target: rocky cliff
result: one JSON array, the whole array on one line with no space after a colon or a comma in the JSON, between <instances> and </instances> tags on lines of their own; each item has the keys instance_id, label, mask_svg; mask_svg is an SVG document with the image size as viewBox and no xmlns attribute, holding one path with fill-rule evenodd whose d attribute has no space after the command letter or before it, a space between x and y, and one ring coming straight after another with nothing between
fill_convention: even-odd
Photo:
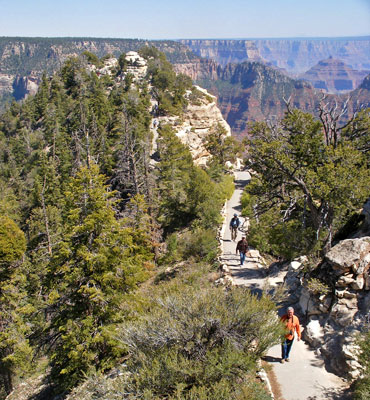
<instances>
[{"instance_id":1,"label":"rocky cliff","mask_svg":"<svg viewBox=\"0 0 370 400\"><path fill-rule=\"evenodd\" d=\"M224 66L230 62L257 61L263 61L284 69L293 74L302 73L309 69L320 61L326 59L331 56L344 62L353 68L359 70L370 70L370 37L362 37L358 38L340 38L306 39L264 39L242 40L181 40L181 42L190 48L194 53L204 57L212 59Z\"/></svg>"},{"instance_id":2,"label":"rocky cliff","mask_svg":"<svg viewBox=\"0 0 370 400\"><path fill-rule=\"evenodd\" d=\"M358 71L353 69L340 60L331 57L321 61L305 73L300 75L299 78L310 82L316 88L329 93L345 93L353 90L360 86L363 80L367 75L368 71Z\"/></svg>"}]
</instances>

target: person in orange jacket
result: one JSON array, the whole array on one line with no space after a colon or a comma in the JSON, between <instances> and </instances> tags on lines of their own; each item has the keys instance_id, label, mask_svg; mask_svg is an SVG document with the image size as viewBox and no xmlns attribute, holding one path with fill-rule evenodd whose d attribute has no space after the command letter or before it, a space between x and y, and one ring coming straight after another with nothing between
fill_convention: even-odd
<instances>
[{"instance_id":1,"label":"person in orange jacket","mask_svg":"<svg viewBox=\"0 0 370 400\"><path fill-rule=\"evenodd\" d=\"M286 361L289 362L289 355L294 339L294 335L296 331L297 335L298 342L301 338L301 330L299 321L298 317L294 315L294 311L293 307L288 307L286 314L282 316L281 320L285 327L286 331L285 338L282 344L282 357L280 362L283 363Z\"/></svg>"}]
</instances>

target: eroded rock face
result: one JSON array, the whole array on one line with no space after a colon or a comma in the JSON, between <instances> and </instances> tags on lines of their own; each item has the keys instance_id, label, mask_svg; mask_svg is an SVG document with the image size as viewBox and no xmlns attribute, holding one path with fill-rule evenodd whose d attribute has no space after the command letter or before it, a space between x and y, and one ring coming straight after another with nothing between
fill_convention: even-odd
<instances>
[{"instance_id":1,"label":"eroded rock face","mask_svg":"<svg viewBox=\"0 0 370 400\"><path fill-rule=\"evenodd\" d=\"M12 86L14 78L12 75L6 74L1 74L0 72L0 93L11 93L12 91Z\"/></svg>"},{"instance_id":2,"label":"eroded rock face","mask_svg":"<svg viewBox=\"0 0 370 400\"><path fill-rule=\"evenodd\" d=\"M254 61L263 60L293 73L301 73L306 71L318 62L332 56L340 59L353 68L360 70L370 70L370 64L369 56L370 52L370 42L367 38L362 39L334 39L265 39L243 40L209 40L205 39L201 40L182 40L181 42L186 45L197 54L203 57L208 57L224 65L229 62L242 62L248 60Z\"/></svg>"},{"instance_id":3,"label":"eroded rock face","mask_svg":"<svg viewBox=\"0 0 370 400\"><path fill-rule=\"evenodd\" d=\"M37 92L39 83L39 79L36 77L31 76L25 77L20 77L20 76L15 78L12 84L13 94L15 100L20 100L30 95L35 95Z\"/></svg>"},{"instance_id":4,"label":"eroded rock face","mask_svg":"<svg viewBox=\"0 0 370 400\"><path fill-rule=\"evenodd\" d=\"M217 105L216 97L211 95L204 89L197 86L197 89L203 93L205 97L201 97L194 103L189 103L181 118L177 116L173 117L158 117L160 124L170 124L182 142L188 146L192 155L194 162L198 165L205 165L211 156L205 148L204 143L205 138L216 128L218 124L225 129L226 136L230 136L231 132L230 127L224 119ZM187 96L191 95L189 90Z\"/></svg>"},{"instance_id":5,"label":"eroded rock face","mask_svg":"<svg viewBox=\"0 0 370 400\"><path fill-rule=\"evenodd\" d=\"M239 63L247 60L256 61L261 61L262 58L255 42L251 40L211 40L203 39L199 40L195 39L183 40L181 42L187 46L196 54L204 58L213 59L223 66L229 63Z\"/></svg>"}]
</instances>

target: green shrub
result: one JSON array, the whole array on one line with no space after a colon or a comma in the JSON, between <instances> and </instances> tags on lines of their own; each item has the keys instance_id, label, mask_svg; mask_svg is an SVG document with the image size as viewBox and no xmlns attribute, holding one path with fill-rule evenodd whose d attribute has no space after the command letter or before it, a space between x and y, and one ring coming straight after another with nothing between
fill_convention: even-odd
<instances>
[{"instance_id":1,"label":"green shrub","mask_svg":"<svg viewBox=\"0 0 370 400\"><path fill-rule=\"evenodd\" d=\"M274 343L280 339L280 326L273 302L266 297L258 299L247 290L238 287L227 292L220 288L197 290L183 286L178 292L156 298L152 311L128 326L123 326L120 335L122 345L129 348L130 356L127 365L130 376L130 384L135 387L135 392L139 398L168 398L191 399L200 398L209 399L216 398L223 399L238 398L242 399L247 397L236 397L236 382L243 379L246 373L255 371L255 361ZM215 387L219 388L216 394Z\"/></svg>"},{"instance_id":2,"label":"green shrub","mask_svg":"<svg viewBox=\"0 0 370 400\"><path fill-rule=\"evenodd\" d=\"M194 257L205 262L213 262L218 257L219 253L219 249L218 242L216 238L215 231L210 229L205 229L199 228L189 233L189 234L185 237L183 255L185 259L190 257Z\"/></svg>"}]
</instances>

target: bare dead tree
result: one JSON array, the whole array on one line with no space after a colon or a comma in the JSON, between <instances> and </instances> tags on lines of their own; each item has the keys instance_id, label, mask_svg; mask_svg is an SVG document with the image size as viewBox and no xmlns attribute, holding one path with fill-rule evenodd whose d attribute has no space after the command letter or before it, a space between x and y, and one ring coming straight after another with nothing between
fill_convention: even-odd
<instances>
[{"instance_id":1,"label":"bare dead tree","mask_svg":"<svg viewBox=\"0 0 370 400\"><path fill-rule=\"evenodd\" d=\"M283 100L286 106L288 114L292 114L291 98L292 96L290 95L286 100L285 95L283 95Z\"/></svg>"},{"instance_id":2,"label":"bare dead tree","mask_svg":"<svg viewBox=\"0 0 370 400\"><path fill-rule=\"evenodd\" d=\"M333 102L328 101L328 97L327 94L323 94L319 102L318 107L319 118L322 124L325 138L325 141L327 146L331 145L337 147L340 136L341 131L351 124L358 112L355 112L347 122L341 125L342 118L347 114L348 110L348 104L350 99L350 95L340 107L336 98Z\"/></svg>"},{"instance_id":3,"label":"bare dead tree","mask_svg":"<svg viewBox=\"0 0 370 400\"><path fill-rule=\"evenodd\" d=\"M52 254L52 245L49 227L49 221L46 208L45 201L45 196L46 180L46 176L44 176L43 187L42 186L41 197L41 202L45 227L46 237L47 235L48 252L51 257Z\"/></svg>"}]
</instances>

